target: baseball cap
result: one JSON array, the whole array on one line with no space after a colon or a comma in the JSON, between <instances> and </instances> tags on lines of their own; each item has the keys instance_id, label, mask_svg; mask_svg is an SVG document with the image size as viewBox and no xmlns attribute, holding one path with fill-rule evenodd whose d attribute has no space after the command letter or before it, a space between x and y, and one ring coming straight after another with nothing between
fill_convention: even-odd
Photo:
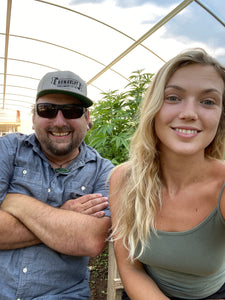
<instances>
[{"instance_id":1,"label":"baseball cap","mask_svg":"<svg viewBox=\"0 0 225 300\"><path fill-rule=\"evenodd\" d=\"M74 73L70 71L57 71L55 72L50 72L43 76L38 85L37 92L36 100L40 97L47 94L58 93L69 95L75 97L81 101L84 107L88 107L92 105L94 103L87 96L87 86L84 80Z\"/></svg>"}]
</instances>

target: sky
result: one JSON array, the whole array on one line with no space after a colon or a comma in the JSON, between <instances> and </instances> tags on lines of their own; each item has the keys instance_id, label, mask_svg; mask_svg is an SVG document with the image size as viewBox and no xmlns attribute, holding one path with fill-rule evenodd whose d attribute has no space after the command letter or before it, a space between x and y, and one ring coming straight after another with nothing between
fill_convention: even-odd
<instances>
[{"instance_id":1,"label":"sky","mask_svg":"<svg viewBox=\"0 0 225 300\"><path fill-rule=\"evenodd\" d=\"M205 11L193 2L192 6L196 9L185 10L185 12L177 16L174 22L170 21L167 25L167 31L160 37L165 38L179 39L182 41L189 40L191 43L198 42L214 46L216 48L221 48L217 54L219 58L225 60L224 45L224 28L220 25L216 25L214 19ZM164 16L164 14L168 8L172 8L183 1L165 0L124 0L118 0L114 2L115 8L124 12L128 9L138 9L142 16L140 20L140 25L151 25L155 22L157 22L159 18ZM223 0L203 0L202 3L216 14L219 18L225 22L225 4ZM71 0L70 5L74 7L79 4L85 5L96 4L106 5L107 1L103 0ZM150 11L146 8L152 6L151 12L147 17L145 11Z\"/></svg>"},{"instance_id":2,"label":"sky","mask_svg":"<svg viewBox=\"0 0 225 300\"><path fill-rule=\"evenodd\" d=\"M7 72L6 108L16 110L19 102L21 111L24 115L23 120L31 119L30 112L31 103L34 103L37 85L41 77L47 72L60 69L73 71L83 78L88 84L88 96L95 101L100 101L102 93L111 90L123 90L128 83L127 79L134 71L142 69L146 72L155 73L168 60L186 48L195 47L203 47L225 65L225 0L208 0L194 1L163 26L144 40L142 44L150 50L139 45L121 59L102 75L94 80L95 76L124 52L137 40L156 25L183 0L66 0L50 0L47 1L69 9L63 9L40 1L30 0L12 0L12 6L9 45ZM0 104L1 100L4 68L5 43L6 0L0 0ZM219 22L203 9L197 2L202 3L216 14L223 24Z\"/></svg>"}]
</instances>

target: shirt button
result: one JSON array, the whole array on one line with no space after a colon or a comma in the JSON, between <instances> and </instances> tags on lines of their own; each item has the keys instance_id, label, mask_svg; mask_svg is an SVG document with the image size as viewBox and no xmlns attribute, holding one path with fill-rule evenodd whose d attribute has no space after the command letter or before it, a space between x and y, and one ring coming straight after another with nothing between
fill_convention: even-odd
<instances>
[{"instance_id":1,"label":"shirt button","mask_svg":"<svg viewBox=\"0 0 225 300\"><path fill-rule=\"evenodd\" d=\"M82 186L81 189L83 191L87 188L84 186Z\"/></svg>"},{"instance_id":2,"label":"shirt button","mask_svg":"<svg viewBox=\"0 0 225 300\"><path fill-rule=\"evenodd\" d=\"M52 192L51 191L50 187L49 189L48 187L48 193Z\"/></svg>"},{"instance_id":3,"label":"shirt button","mask_svg":"<svg viewBox=\"0 0 225 300\"><path fill-rule=\"evenodd\" d=\"M27 267L23 268L23 273L27 273L27 268L25 268Z\"/></svg>"},{"instance_id":4,"label":"shirt button","mask_svg":"<svg viewBox=\"0 0 225 300\"><path fill-rule=\"evenodd\" d=\"M23 175L26 175L27 174L27 170L23 170Z\"/></svg>"}]
</instances>

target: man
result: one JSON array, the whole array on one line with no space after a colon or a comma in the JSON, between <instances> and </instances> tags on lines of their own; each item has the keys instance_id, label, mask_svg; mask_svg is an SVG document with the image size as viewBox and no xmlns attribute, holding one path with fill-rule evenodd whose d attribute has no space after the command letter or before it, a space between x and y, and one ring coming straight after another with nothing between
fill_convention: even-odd
<instances>
[{"instance_id":1,"label":"man","mask_svg":"<svg viewBox=\"0 0 225 300\"><path fill-rule=\"evenodd\" d=\"M10 134L0 138L0 200L1 204L0 217L0 299L9 300L15 299L26 300L34 299L45 300L89 299L90 293L88 283L89 275L87 266L89 258L98 255L104 248L110 225L110 216L108 206L108 188L106 184L108 175L113 166L111 162L103 158L93 149L87 146L83 141L89 126L89 114L88 107L92 105L92 101L87 97L86 84L80 77L70 71L59 71L46 74L41 80L38 86L36 103L33 115L33 128L35 133L28 136L20 134Z\"/></svg>"}]
</instances>

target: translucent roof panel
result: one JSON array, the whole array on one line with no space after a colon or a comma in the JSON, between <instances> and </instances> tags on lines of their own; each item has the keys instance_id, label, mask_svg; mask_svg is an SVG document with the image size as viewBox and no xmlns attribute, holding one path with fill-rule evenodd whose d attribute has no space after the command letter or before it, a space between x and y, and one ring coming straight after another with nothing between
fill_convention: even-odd
<instances>
[{"instance_id":1,"label":"translucent roof panel","mask_svg":"<svg viewBox=\"0 0 225 300\"><path fill-rule=\"evenodd\" d=\"M88 96L95 101L99 101L102 97L101 93L116 89L120 91L127 85L129 77L133 71L142 69L146 72L154 73L169 59L184 49L192 47L202 47L224 64L225 60L225 0L135 0L131 1L121 0L53 0L49 1L37 0L0 0L0 110L9 109L21 111L21 115L23 119L31 118L30 110L35 100L36 90L38 82L45 73L54 70L70 70L76 73L86 81L88 86Z\"/></svg>"}]
</instances>

